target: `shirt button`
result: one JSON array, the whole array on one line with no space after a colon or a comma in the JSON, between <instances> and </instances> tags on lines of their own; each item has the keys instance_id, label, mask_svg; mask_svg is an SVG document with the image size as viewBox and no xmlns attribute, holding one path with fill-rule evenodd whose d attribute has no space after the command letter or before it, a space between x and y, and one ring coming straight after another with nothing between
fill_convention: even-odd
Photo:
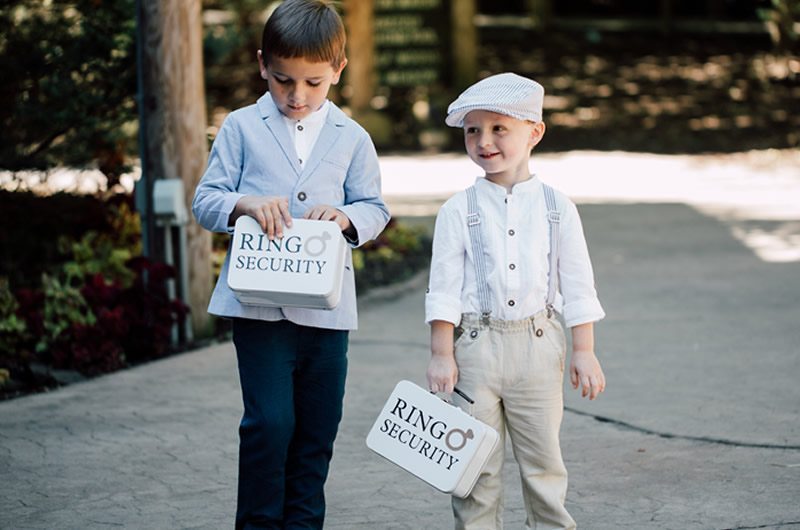
<instances>
[{"instance_id":1,"label":"shirt button","mask_svg":"<svg viewBox=\"0 0 800 530\"><path fill-rule=\"evenodd\" d=\"M516 265L512 263L513 264L509 264L509 269L512 270L512 271L516 269Z\"/></svg>"},{"instance_id":2,"label":"shirt button","mask_svg":"<svg viewBox=\"0 0 800 530\"><path fill-rule=\"evenodd\" d=\"M515 301L513 300L509 300L508 303L509 306L512 307L515 305Z\"/></svg>"},{"instance_id":3,"label":"shirt button","mask_svg":"<svg viewBox=\"0 0 800 530\"><path fill-rule=\"evenodd\" d=\"M307 197L306 193L301 191L301 192L298 193L297 198L301 201L305 201Z\"/></svg>"},{"instance_id":4,"label":"shirt button","mask_svg":"<svg viewBox=\"0 0 800 530\"><path fill-rule=\"evenodd\" d=\"M298 124L297 126L297 130L299 131L303 131L304 129L304 127L302 125Z\"/></svg>"},{"instance_id":5,"label":"shirt button","mask_svg":"<svg viewBox=\"0 0 800 530\"><path fill-rule=\"evenodd\" d=\"M515 235L515 231L513 229L509 229L511 230L508 230L508 234L509 236L513 236Z\"/></svg>"}]
</instances>

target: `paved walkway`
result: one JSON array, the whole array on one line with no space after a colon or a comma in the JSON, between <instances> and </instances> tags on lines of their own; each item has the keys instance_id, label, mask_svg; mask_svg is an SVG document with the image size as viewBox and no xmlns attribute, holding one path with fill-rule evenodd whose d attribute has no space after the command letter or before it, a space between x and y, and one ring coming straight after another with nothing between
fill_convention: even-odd
<instances>
[{"instance_id":1,"label":"paved walkway","mask_svg":"<svg viewBox=\"0 0 800 530\"><path fill-rule=\"evenodd\" d=\"M766 164L767 152L712 159L701 157L636 157L638 170L627 157L586 154L543 157L538 170L588 163L591 170L549 180L579 200L607 319L597 327L597 347L610 384L604 396L590 404L569 388L561 441L571 480L567 506L583 529L800 529L800 270L800 181L796 160ZM0 403L0 529L230 528L234 509L238 419L241 407L232 345L221 344L43 394ZM400 291L361 300L361 329L352 335L346 406L328 485L328 529L451 529L449 499L371 453L364 445L365 435L395 382L405 378L423 384L429 331L422 322L424 277ZM426 215L451 189L412 194L402 186L424 174L464 174L462 159L441 157L426 159L385 158L386 192L397 213ZM522 528L524 517L513 461L508 457L506 528ZM649 189L636 179L620 184L633 175L654 181ZM673 187L663 182L675 175Z\"/></svg>"}]
</instances>

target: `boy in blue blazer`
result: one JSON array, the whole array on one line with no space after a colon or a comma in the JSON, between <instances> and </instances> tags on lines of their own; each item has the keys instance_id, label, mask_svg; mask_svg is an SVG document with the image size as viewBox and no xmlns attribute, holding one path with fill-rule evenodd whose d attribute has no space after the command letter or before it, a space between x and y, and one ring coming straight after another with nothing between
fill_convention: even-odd
<instances>
[{"instance_id":1,"label":"boy in blue blazer","mask_svg":"<svg viewBox=\"0 0 800 530\"><path fill-rule=\"evenodd\" d=\"M237 218L246 214L256 219L270 239L282 237L284 226L291 226L292 217L335 221L353 248L377 237L390 217L381 195L378 158L368 134L327 98L330 86L337 83L346 64L344 25L330 3L317 0L286 0L273 13L265 24L261 48L257 54L260 71L270 90L253 105L236 110L226 118L212 146L206 171L196 190L192 208L197 221L210 231L231 232ZM238 302L226 283L230 254L226 258L208 309L211 314L231 318L244 404L240 429L239 479L236 528L322 528L325 509L324 488L342 409L347 363L348 331L357 328L356 298L352 259L348 250L341 301L334 310L248 306Z\"/></svg>"}]
</instances>

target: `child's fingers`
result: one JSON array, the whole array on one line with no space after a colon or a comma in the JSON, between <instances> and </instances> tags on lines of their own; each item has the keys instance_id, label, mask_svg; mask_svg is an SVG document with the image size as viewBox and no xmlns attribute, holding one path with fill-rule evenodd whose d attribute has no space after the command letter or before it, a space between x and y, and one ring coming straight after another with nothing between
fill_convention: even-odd
<instances>
[{"instance_id":1,"label":"child's fingers","mask_svg":"<svg viewBox=\"0 0 800 530\"><path fill-rule=\"evenodd\" d=\"M570 370L570 380L571 384L574 389L577 389L579 383L579 379L577 371L574 367Z\"/></svg>"},{"instance_id":2,"label":"child's fingers","mask_svg":"<svg viewBox=\"0 0 800 530\"><path fill-rule=\"evenodd\" d=\"M282 198L278 204L284 222L287 227L292 227L292 217L288 205L288 199Z\"/></svg>"}]
</instances>

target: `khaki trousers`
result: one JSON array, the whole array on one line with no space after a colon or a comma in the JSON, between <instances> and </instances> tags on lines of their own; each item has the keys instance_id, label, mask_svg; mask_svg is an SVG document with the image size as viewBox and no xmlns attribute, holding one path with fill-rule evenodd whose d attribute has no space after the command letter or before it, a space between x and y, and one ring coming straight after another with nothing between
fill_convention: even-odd
<instances>
[{"instance_id":1,"label":"khaki trousers","mask_svg":"<svg viewBox=\"0 0 800 530\"><path fill-rule=\"evenodd\" d=\"M555 317L550 319L544 311L524 320L508 321L492 319L485 325L476 314L463 315L455 348L459 375L458 388L476 401L471 407L458 397L459 402L477 418L495 428L500 436L498 446L489 459L470 496L464 499L453 497L452 503L457 530L499 530L503 528L503 504L502 471L505 453L505 432L509 433L514 455L519 467L527 518L526 528L539 530L548 529L574 529L577 525L564 507L567 487L567 472L562 459L559 441L559 433L563 412L563 379L566 345L563 327Z\"/></svg>"}]
</instances>

